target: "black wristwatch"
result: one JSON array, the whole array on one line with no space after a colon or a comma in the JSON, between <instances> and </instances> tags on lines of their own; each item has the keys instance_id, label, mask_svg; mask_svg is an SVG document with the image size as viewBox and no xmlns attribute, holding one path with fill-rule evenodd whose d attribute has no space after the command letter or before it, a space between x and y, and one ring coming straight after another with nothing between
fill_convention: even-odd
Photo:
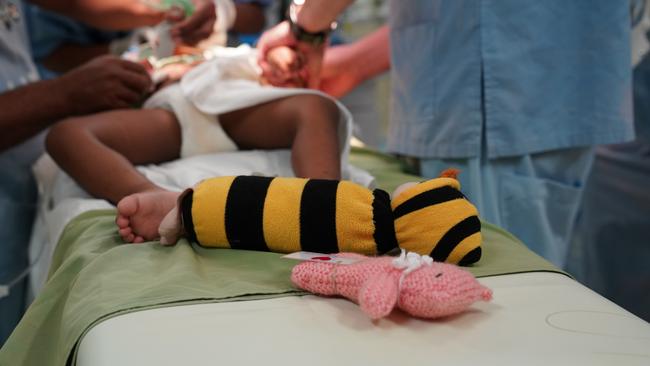
<instances>
[{"instance_id":1,"label":"black wristwatch","mask_svg":"<svg viewBox=\"0 0 650 366\"><path fill-rule=\"evenodd\" d=\"M297 9L302 3L301 1L299 4L294 0L289 7L289 17L290 30L296 40L303 42L309 43L316 46L323 44L327 41L327 38L332 31L336 28L336 22L333 22L329 29L317 32L310 32L306 30L297 24Z\"/></svg>"}]
</instances>

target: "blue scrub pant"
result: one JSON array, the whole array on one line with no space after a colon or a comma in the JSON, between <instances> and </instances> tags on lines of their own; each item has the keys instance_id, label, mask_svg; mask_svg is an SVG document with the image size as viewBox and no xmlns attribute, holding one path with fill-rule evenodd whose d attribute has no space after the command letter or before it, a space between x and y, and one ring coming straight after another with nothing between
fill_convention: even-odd
<instances>
[{"instance_id":1,"label":"blue scrub pant","mask_svg":"<svg viewBox=\"0 0 650 366\"><path fill-rule=\"evenodd\" d=\"M442 170L452 167L460 169L459 179L463 193L476 205L482 219L502 227L514 234L532 250L560 268L565 267L571 233L582 197L583 185L589 173L593 160L593 147L564 149L513 157L489 159L484 155L467 159L420 159L420 174L428 178L437 177Z\"/></svg>"},{"instance_id":2,"label":"blue scrub pant","mask_svg":"<svg viewBox=\"0 0 650 366\"><path fill-rule=\"evenodd\" d=\"M0 190L0 284L5 285L10 283L28 267L28 253L29 237L35 210L33 203L16 202L16 197ZM26 277L12 285L8 296L0 298L0 346L5 342L23 315L25 308L25 296L28 281Z\"/></svg>"},{"instance_id":3,"label":"blue scrub pant","mask_svg":"<svg viewBox=\"0 0 650 366\"><path fill-rule=\"evenodd\" d=\"M582 208L574 232L568 266L568 271L586 285L629 310L649 322L650 320L650 141L637 140L636 142L598 148L593 169L586 184Z\"/></svg>"}]
</instances>

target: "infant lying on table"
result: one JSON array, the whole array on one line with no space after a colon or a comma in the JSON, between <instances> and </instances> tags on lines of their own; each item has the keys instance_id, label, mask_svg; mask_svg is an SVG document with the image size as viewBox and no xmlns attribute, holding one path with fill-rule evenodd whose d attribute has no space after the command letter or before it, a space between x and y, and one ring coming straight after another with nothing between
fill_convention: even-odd
<instances>
[{"instance_id":1,"label":"infant lying on table","mask_svg":"<svg viewBox=\"0 0 650 366\"><path fill-rule=\"evenodd\" d=\"M342 137L338 132L339 110L334 101L313 90L262 86L248 50L232 50L199 66L183 77L182 82L165 87L149 99L142 110L121 110L65 120L53 128L48 137L48 151L61 166L90 193L118 204L117 222L121 237L128 242L140 242L159 238L159 224L168 215L167 226L163 225L163 243L173 243L182 232L203 245L288 252L302 249L329 253L347 251L368 254L383 254L399 246L442 261L464 264L475 263L481 256L480 224L475 207L462 195L455 173L415 185L392 199L382 190L370 190L350 182L340 181ZM196 196L167 191L149 181L134 168L134 164L158 163L184 156L243 148L276 148L292 147L292 167L297 176L311 179L252 177L225 177L203 182ZM291 49L273 50L268 56L279 72L289 75L284 85L301 85L301 78L290 71L299 69L300 60ZM185 212L185 225L180 225L180 212ZM75 145L66 143L69 137L77 140ZM173 211L179 201L181 208Z\"/></svg>"},{"instance_id":2,"label":"infant lying on table","mask_svg":"<svg viewBox=\"0 0 650 366\"><path fill-rule=\"evenodd\" d=\"M117 222L120 234L125 241L137 243L158 238L158 224L174 205L179 193L168 191L156 185L136 170L135 165L158 163L200 154L250 149L291 149L291 164L296 176L314 178L341 179L341 150L346 142L340 132L341 112L336 101L317 91L299 88L303 83L298 71L302 67L300 58L293 50L283 47L269 51L267 58L277 75L284 76L273 86L264 84L255 65L255 50L248 48L224 49L212 59L201 64L184 75L180 82L165 85L146 101L142 109L115 110L67 119L57 123L50 131L47 138L47 151L59 165L90 194L117 204L118 212Z\"/></svg>"}]
</instances>

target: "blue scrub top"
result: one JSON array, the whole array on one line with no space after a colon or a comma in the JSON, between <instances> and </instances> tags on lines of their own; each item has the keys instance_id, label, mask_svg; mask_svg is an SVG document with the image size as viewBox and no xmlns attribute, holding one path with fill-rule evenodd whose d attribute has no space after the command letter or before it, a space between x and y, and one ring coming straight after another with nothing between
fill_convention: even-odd
<instances>
[{"instance_id":1,"label":"blue scrub top","mask_svg":"<svg viewBox=\"0 0 650 366\"><path fill-rule=\"evenodd\" d=\"M38 80L38 74L31 58L24 18L20 1L14 1L0 0L0 15L6 12L1 9L10 3L18 9L18 14L10 20L6 19L0 19L0 93L13 89ZM42 138L35 138L0 153L0 191L12 190L19 190L22 182L31 176L30 166L43 150ZM8 194L8 198L19 199L20 196ZM0 198L5 195L0 192Z\"/></svg>"},{"instance_id":2,"label":"blue scrub top","mask_svg":"<svg viewBox=\"0 0 650 366\"><path fill-rule=\"evenodd\" d=\"M634 96L634 105L635 125L637 136L637 140L646 144L650 143L650 0L633 0L632 14L633 30L632 45L635 65L633 74Z\"/></svg>"},{"instance_id":3,"label":"blue scrub top","mask_svg":"<svg viewBox=\"0 0 650 366\"><path fill-rule=\"evenodd\" d=\"M90 45L107 43L126 36L130 33L126 31L108 31L100 30L59 14L41 8L31 4L25 4L25 16L28 25L33 58L36 61L41 78L49 79L55 77L57 73L50 71L41 64L42 60L49 56L53 51L65 43L70 43L80 45ZM252 44L257 38L259 34L231 34L239 37L241 41ZM249 3L258 4L263 7L268 6L273 0L235 0L235 3Z\"/></svg>"},{"instance_id":4,"label":"blue scrub top","mask_svg":"<svg viewBox=\"0 0 650 366\"><path fill-rule=\"evenodd\" d=\"M633 138L630 55L630 10L628 1L590 0L390 0L392 100L388 144L390 150L407 155L431 158L467 158L479 155L484 127L487 158L521 155L564 148L620 142Z\"/></svg>"},{"instance_id":5,"label":"blue scrub top","mask_svg":"<svg viewBox=\"0 0 650 366\"><path fill-rule=\"evenodd\" d=\"M37 195L34 181L31 171L31 165L43 150L42 134L5 151L0 151L0 223L0 284L10 284L28 265L28 257L27 250L29 242L29 236L34 214ZM27 36L21 11L14 14L21 16L7 17L6 6L10 6L14 9L20 9L20 2L14 1L0 0L0 94L37 79L38 75L30 57ZM13 284L8 297L0 298L0 345L2 344L20 318L24 307L25 280Z\"/></svg>"},{"instance_id":6,"label":"blue scrub top","mask_svg":"<svg viewBox=\"0 0 650 366\"><path fill-rule=\"evenodd\" d=\"M39 79L32 62L29 47L29 40L26 32L24 15L20 2L16 1L0 0L0 93Z\"/></svg>"},{"instance_id":7,"label":"blue scrub top","mask_svg":"<svg viewBox=\"0 0 650 366\"><path fill-rule=\"evenodd\" d=\"M40 77L44 79L50 79L56 77L58 74L46 68L40 63L56 49L65 43L71 43L79 45L91 45L108 43L116 39L127 36L130 32L110 31L104 31L88 26L83 23L44 9L32 4L25 4L25 18L29 32L29 39L32 52L32 56L37 65Z\"/></svg>"}]
</instances>

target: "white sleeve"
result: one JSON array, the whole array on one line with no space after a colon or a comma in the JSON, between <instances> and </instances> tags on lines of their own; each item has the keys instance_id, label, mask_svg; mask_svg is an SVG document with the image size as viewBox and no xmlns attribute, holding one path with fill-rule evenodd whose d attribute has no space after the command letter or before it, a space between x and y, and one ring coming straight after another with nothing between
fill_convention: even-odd
<instances>
[{"instance_id":1,"label":"white sleeve","mask_svg":"<svg viewBox=\"0 0 650 366\"><path fill-rule=\"evenodd\" d=\"M215 24L215 31L220 32L226 33L234 24L236 17L236 8L233 0L214 0L217 17Z\"/></svg>"}]
</instances>

